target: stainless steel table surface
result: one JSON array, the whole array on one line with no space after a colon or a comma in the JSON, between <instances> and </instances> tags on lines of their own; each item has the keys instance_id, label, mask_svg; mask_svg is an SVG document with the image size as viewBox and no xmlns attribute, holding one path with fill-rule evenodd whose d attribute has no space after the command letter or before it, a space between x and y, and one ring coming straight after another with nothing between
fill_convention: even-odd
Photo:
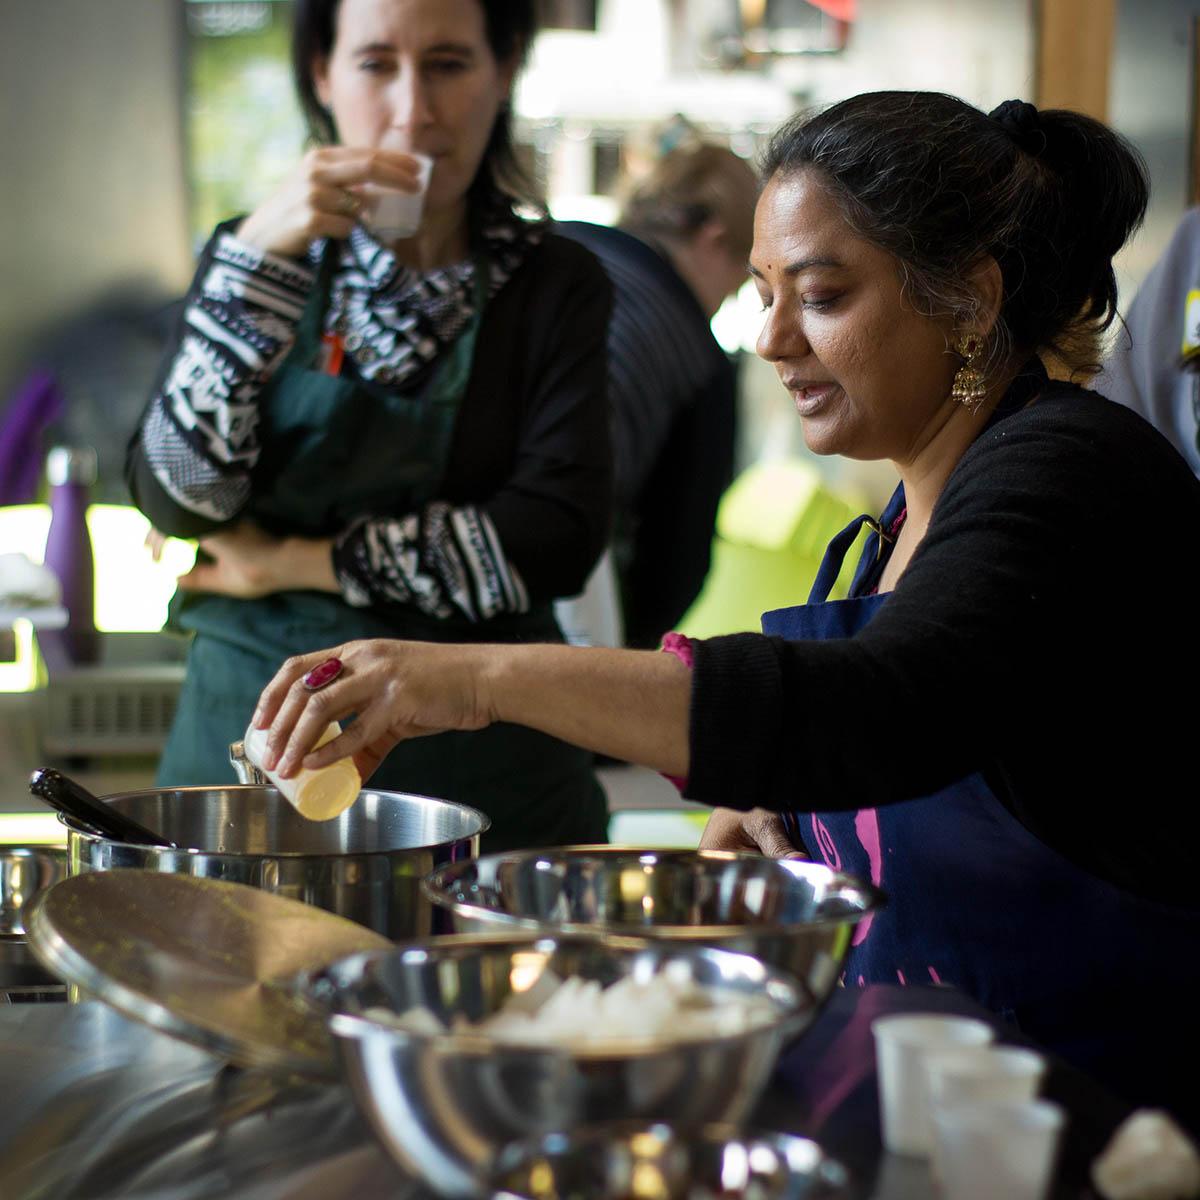
<instances>
[{"instance_id":1,"label":"stainless steel table surface","mask_svg":"<svg viewBox=\"0 0 1200 1200\"><path fill-rule=\"evenodd\" d=\"M234 1200L424 1199L425 1193L404 1178L376 1146L344 1088L301 1083L230 1068L213 1057L127 1020L99 1003L0 1005L0 1196L7 1200L196 1200L219 1197ZM925 1164L881 1154L869 1019L884 1012L928 1010L980 1013L976 1005L950 989L872 988L839 990L810 1031L785 1056L753 1124L814 1136L855 1173L858 1200L924 1200L933 1193ZM1067 1106L1071 1124L1055 1198L1084 1197L1087 1163L1127 1110L1076 1072L1056 1065L1047 1092Z\"/></svg>"}]
</instances>

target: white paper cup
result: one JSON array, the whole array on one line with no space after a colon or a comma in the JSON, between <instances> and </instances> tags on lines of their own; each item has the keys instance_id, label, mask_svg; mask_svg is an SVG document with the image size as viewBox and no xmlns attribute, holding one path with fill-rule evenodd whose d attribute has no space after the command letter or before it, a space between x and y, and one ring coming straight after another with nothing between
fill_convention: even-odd
<instances>
[{"instance_id":1,"label":"white paper cup","mask_svg":"<svg viewBox=\"0 0 1200 1200\"><path fill-rule=\"evenodd\" d=\"M884 1142L889 1152L917 1156L929 1156L932 1146L928 1078L925 1062L927 1054L952 1048L985 1045L994 1038L993 1030L985 1022L969 1018L927 1014L897 1015L878 1018L872 1025L876 1048L877 1069Z\"/></svg>"},{"instance_id":2,"label":"white paper cup","mask_svg":"<svg viewBox=\"0 0 1200 1200\"><path fill-rule=\"evenodd\" d=\"M426 155L410 152L420 165L419 191L412 193L367 184L362 192L363 207L360 217L361 222L379 241L390 242L413 236L420 228L425 198L433 166L433 159Z\"/></svg>"},{"instance_id":3,"label":"white paper cup","mask_svg":"<svg viewBox=\"0 0 1200 1200\"><path fill-rule=\"evenodd\" d=\"M943 1105L949 1107L978 1100L1023 1101L1036 1099L1046 1068L1046 1058L1034 1051L1017 1047L984 1045L931 1052L926 1059L930 1101L933 1106Z\"/></svg>"},{"instance_id":4,"label":"white paper cup","mask_svg":"<svg viewBox=\"0 0 1200 1200\"><path fill-rule=\"evenodd\" d=\"M931 1118L936 1123L938 1110L984 1101L1017 1103L1034 1100L1039 1092L1047 1065L1044 1056L1031 1050L1017 1047L985 1045L930 1052L925 1061L929 1093ZM935 1136L932 1145L931 1163L934 1176L940 1179L943 1171Z\"/></svg>"},{"instance_id":5,"label":"white paper cup","mask_svg":"<svg viewBox=\"0 0 1200 1200\"><path fill-rule=\"evenodd\" d=\"M1013 1101L978 1100L951 1107L939 1106L932 1113L942 1200L1043 1200L1049 1190L1065 1116L1060 1106L1041 1100Z\"/></svg>"}]
</instances>

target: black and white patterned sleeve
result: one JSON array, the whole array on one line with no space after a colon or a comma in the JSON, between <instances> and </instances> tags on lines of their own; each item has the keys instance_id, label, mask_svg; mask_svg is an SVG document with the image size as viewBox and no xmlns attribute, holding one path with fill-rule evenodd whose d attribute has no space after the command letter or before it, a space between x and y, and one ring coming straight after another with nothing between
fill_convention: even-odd
<instances>
[{"instance_id":1,"label":"black and white patterned sleeve","mask_svg":"<svg viewBox=\"0 0 1200 1200\"><path fill-rule=\"evenodd\" d=\"M507 560L493 524L485 512L474 506L454 507L444 502L433 502L418 513L399 518L366 518L355 524L336 541L333 561L344 599L355 608L381 603L408 604L435 618L465 617L475 623L503 614L529 612L530 598L517 569Z\"/></svg>"},{"instance_id":2,"label":"black and white patterned sleeve","mask_svg":"<svg viewBox=\"0 0 1200 1200\"><path fill-rule=\"evenodd\" d=\"M258 395L294 344L297 325L314 282L314 273L298 263L257 251L223 232L210 243L205 262L186 301L179 346L143 419L139 441L146 466L170 502L204 520L221 523L234 518L250 497L250 473L258 459Z\"/></svg>"}]
</instances>

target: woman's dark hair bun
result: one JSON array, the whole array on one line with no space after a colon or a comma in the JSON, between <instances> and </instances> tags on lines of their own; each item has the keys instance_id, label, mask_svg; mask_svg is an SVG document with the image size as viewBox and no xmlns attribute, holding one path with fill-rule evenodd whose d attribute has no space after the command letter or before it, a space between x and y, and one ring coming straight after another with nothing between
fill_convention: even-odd
<instances>
[{"instance_id":1,"label":"woman's dark hair bun","mask_svg":"<svg viewBox=\"0 0 1200 1200\"><path fill-rule=\"evenodd\" d=\"M1040 115L1034 104L1014 99L1003 102L988 115L1005 129L1021 149L1035 156L1043 151L1046 145L1045 135L1040 126Z\"/></svg>"},{"instance_id":2,"label":"woman's dark hair bun","mask_svg":"<svg viewBox=\"0 0 1200 1200\"><path fill-rule=\"evenodd\" d=\"M1053 213L1046 213L1045 246L1060 248L1063 277L1081 285L1081 295L1067 288L1063 299L1069 305L1080 299L1079 318L1104 330L1115 318L1118 290L1111 260L1143 221L1149 198L1148 172L1139 153L1123 138L1094 118L1069 110L1050 110L1040 113L1040 128L1047 142L1040 159L1054 176L1053 191L1064 199Z\"/></svg>"},{"instance_id":3,"label":"woman's dark hair bun","mask_svg":"<svg viewBox=\"0 0 1200 1200\"><path fill-rule=\"evenodd\" d=\"M1027 102L1010 99L988 114L954 97L931 92L878 92L857 96L816 113L799 115L780 129L768 147L763 166L766 177L812 168L821 174L852 228L899 260L910 299L929 314L969 319L977 302L966 282L974 265L990 254L1001 268L1005 292L991 354L1051 352L1076 369L1096 366L1100 335L1116 315L1117 288L1111 259L1143 219L1148 199L1147 172L1139 154L1122 137L1089 116L1064 110L1039 110Z\"/></svg>"}]
</instances>

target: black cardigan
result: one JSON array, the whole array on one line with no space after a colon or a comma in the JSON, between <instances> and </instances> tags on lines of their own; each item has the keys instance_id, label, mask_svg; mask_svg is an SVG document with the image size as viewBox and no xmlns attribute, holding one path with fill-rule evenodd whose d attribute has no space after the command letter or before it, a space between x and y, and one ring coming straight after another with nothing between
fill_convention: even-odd
<instances>
[{"instance_id":1,"label":"black cardigan","mask_svg":"<svg viewBox=\"0 0 1200 1200\"><path fill-rule=\"evenodd\" d=\"M515 565L534 604L578 593L608 539L611 509L612 470L606 395L606 332L612 285L592 254L566 239L547 233L504 287L488 303L478 333L472 374L460 408L438 500L454 505L477 504L490 517L508 560ZM156 480L135 437L130 448L127 477L135 501L157 529L185 537L200 537L218 526L179 506ZM182 322L165 361L169 365L182 337ZM203 278L208 264L202 261L196 280Z\"/></svg>"},{"instance_id":2,"label":"black cardigan","mask_svg":"<svg viewBox=\"0 0 1200 1200\"><path fill-rule=\"evenodd\" d=\"M713 804L808 811L859 809L929 794L980 770L1000 799L1029 830L1076 863L1138 894L1197 906L1192 864L1200 834L1196 702L1190 691L1200 680L1200 569L1197 565L1200 483L1165 439L1134 413L1081 389L1051 382L1035 403L997 422L965 453L940 496L924 539L890 597L867 628L851 639L805 643L742 634L698 643L691 709L689 796Z\"/></svg>"}]
</instances>

